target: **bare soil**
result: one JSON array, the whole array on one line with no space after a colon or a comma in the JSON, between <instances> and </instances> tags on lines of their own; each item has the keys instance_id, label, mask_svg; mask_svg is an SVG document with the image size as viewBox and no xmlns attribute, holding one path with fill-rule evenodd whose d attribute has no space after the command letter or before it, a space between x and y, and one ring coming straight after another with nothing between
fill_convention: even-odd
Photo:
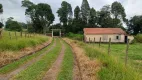
<instances>
[{"instance_id":1,"label":"bare soil","mask_svg":"<svg viewBox=\"0 0 142 80\"><path fill-rule=\"evenodd\" d=\"M44 80L56 80L58 74L61 68L61 65L64 57L65 47L63 43L61 41L62 45L62 48L60 53L58 57L54 63L53 63L52 67L48 70L43 79Z\"/></svg>"},{"instance_id":2,"label":"bare soil","mask_svg":"<svg viewBox=\"0 0 142 80\"><path fill-rule=\"evenodd\" d=\"M13 71L9 73L2 75L0 75L0 80L8 80L17 74L21 71L25 70L27 67L38 61L51 50L56 46L56 42L54 42L54 45L49 49L37 57L36 57L22 65L20 67Z\"/></svg>"}]
</instances>

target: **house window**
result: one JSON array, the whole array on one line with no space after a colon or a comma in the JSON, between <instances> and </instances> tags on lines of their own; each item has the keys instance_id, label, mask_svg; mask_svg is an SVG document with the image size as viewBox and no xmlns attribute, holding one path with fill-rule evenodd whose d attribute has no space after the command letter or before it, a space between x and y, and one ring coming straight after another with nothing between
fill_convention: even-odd
<instances>
[{"instance_id":1,"label":"house window","mask_svg":"<svg viewBox=\"0 0 142 80\"><path fill-rule=\"evenodd\" d=\"M121 36L122 35L117 35L116 38L116 40L120 40Z\"/></svg>"}]
</instances>

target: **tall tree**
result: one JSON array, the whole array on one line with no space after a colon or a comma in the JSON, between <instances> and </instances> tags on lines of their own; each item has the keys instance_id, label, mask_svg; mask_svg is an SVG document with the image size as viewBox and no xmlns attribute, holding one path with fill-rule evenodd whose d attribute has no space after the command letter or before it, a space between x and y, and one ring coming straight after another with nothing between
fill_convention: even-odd
<instances>
[{"instance_id":1,"label":"tall tree","mask_svg":"<svg viewBox=\"0 0 142 80\"><path fill-rule=\"evenodd\" d=\"M60 22L63 23L64 28L67 33L67 28L68 30L67 26L70 21L72 17L72 8L70 4L65 1L64 0L61 4L61 8L59 8L57 12L59 17L60 17Z\"/></svg>"},{"instance_id":2,"label":"tall tree","mask_svg":"<svg viewBox=\"0 0 142 80\"><path fill-rule=\"evenodd\" d=\"M1 3L0 5L0 13L4 12L3 11L3 7ZM0 28L2 28L3 27L3 23L1 21L0 23Z\"/></svg>"},{"instance_id":3,"label":"tall tree","mask_svg":"<svg viewBox=\"0 0 142 80\"><path fill-rule=\"evenodd\" d=\"M44 3L40 3L37 5L36 14L34 14L38 17L42 25L44 34L46 34L46 32L49 28L50 24L52 24L54 20L54 16L51 9L50 5Z\"/></svg>"},{"instance_id":4,"label":"tall tree","mask_svg":"<svg viewBox=\"0 0 142 80\"><path fill-rule=\"evenodd\" d=\"M86 23L88 23L90 12L90 8L89 4L87 0L83 0L81 7L82 20Z\"/></svg>"},{"instance_id":5,"label":"tall tree","mask_svg":"<svg viewBox=\"0 0 142 80\"><path fill-rule=\"evenodd\" d=\"M130 34L134 34L135 35L139 33L142 33L142 16L136 16L132 17L129 21L127 25L128 25L128 31Z\"/></svg>"},{"instance_id":6,"label":"tall tree","mask_svg":"<svg viewBox=\"0 0 142 80\"><path fill-rule=\"evenodd\" d=\"M1 3L0 5L0 13L4 12L3 11L3 7Z\"/></svg>"},{"instance_id":7,"label":"tall tree","mask_svg":"<svg viewBox=\"0 0 142 80\"><path fill-rule=\"evenodd\" d=\"M76 6L76 8L74 10L74 17L75 19L79 19L81 14L80 10L81 11L79 7L80 6Z\"/></svg>"},{"instance_id":8,"label":"tall tree","mask_svg":"<svg viewBox=\"0 0 142 80\"><path fill-rule=\"evenodd\" d=\"M51 24L52 24L54 20L54 16L51 9L50 5L44 3L40 3L36 5L36 4L33 3L28 0L23 0L22 2L22 6L25 7L26 7L26 12L24 13L30 17L32 22L30 22L34 24L32 24L36 32L41 32L41 29L42 31L45 35L50 25Z\"/></svg>"},{"instance_id":9,"label":"tall tree","mask_svg":"<svg viewBox=\"0 0 142 80\"><path fill-rule=\"evenodd\" d=\"M92 9L91 7L90 12L89 25L91 27L95 27L96 25L96 11L93 7Z\"/></svg>"},{"instance_id":10,"label":"tall tree","mask_svg":"<svg viewBox=\"0 0 142 80\"><path fill-rule=\"evenodd\" d=\"M106 27L104 28L109 27L113 27L113 19L111 18L111 14L110 9L111 11L110 5L106 5L101 8L101 9L102 10L97 13L98 17L97 15L97 22L99 26L100 24L100 27Z\"/></svg>"},{"instance_id":11,"label":"tall tree","mask_svg":"<svg viewBox=\"0 0 142 80\"><path fill-rule=\"evenodd\" d=\"M120 4L122 3L120 3L116 1L112 3L111 8L111 13L113 14L114 18L113 22L115 27L116 26L119 24L121 24L122 19L125 23L126 21L126 16L124 7Z\"/></svg>"}]
</instances>

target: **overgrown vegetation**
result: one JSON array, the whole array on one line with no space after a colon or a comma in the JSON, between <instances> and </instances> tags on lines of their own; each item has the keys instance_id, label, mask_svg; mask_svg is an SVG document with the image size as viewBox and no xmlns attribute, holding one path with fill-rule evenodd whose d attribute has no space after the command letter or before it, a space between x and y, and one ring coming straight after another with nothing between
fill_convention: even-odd
<instances>
[{"instance_id":1,"label":"overgrown vegetation","mask_svg":"<svg viewBox=\"0 0 142 80\"><path fill-rule=\"evenodd\" d=\"M48 40L48 37L42 35L38 35L34 36L27 38L29 37L25 38L23 33L23 37L21 37L19 32L16 33L17 35L17 37L15 36L15 32L10 32L11 36L11 40L9 34L9 32L7 31L3 31L2 39L0 39L0 51L12 50L15 51L22 49L26 47L30 47L31 45L31 47L36 45L39 44L40 44Z\"/></svg>"},{"instance_id":2,"label":"overgrown vegetation","mask_svg":"<svg viewBox=\"0 0 142 80\"><path fill-rule=\"evenodd\" d=\"M82 41L83 39L83 35L81 34L76 34L69 32L70 33L66 34L66 36L72 39L78 40Z\"/></svg>"},{"instance_id":3,"label":"overgrown vegetation","mask_svg":"<svg viewBox=\"0 0 142 80\"><path fill-rule=\"evenodd\" d=\"M125 66L120 58L116 56L112 55L109 56L106 52L108 52L105 49L101 48L100 49L94 45L87 44L81 43L83 42L78 42L81 47L82 45L82 48L84 48L86 52L86 55L92 59L97 59L101 61L102 62L102 66L100 71L99 71L98 75L100 79L101 80L140 80L140 77L138 72L134 69L133 68L133 67L128 64L129 65ZM116 48L117 47L113 48L116 49ZM121 50L123 49L118 49ZM97 43L96 45L98 45Z\"/></svg>"},{"instance_id":4,"label":"overgrown vegetation","mask_svg":"<svg viewBox=\"0 0 142 80\"><path fill-rule=\"evenodd\" d=\"M136 41L140 43L142 43L142 34L137 34L135 37Z\"/></svg>"},{"instance_id":5,"label":"overgrown vegetation","mask_svg":"<svg viewBox=\"0 0 142 80\"><path fill-rule=\"evenodd\" d=\"M64 55L65 53L64 58L62 64L61 70L58 75L57 80L72 80L73 72L73 65L74 67L73 60L74 62L73 58L73 54L71 49L69 45L64 42L66 48L65 51Z\"/></svg>"},{"instance_id":6,"label":"overgrown vegetation","mask_svg":"<svg viewBox=\"0 0 142 80\"><path fill-rule=\"evenodd\" d=\"M0 69L0 74L4 74L14 70L15 69L19 67L26 62L33 59L34 58L40 55L41 54L42 54L50 48L51 48L52 44L53 46L53 40L52 42L49 46L38 52L33 54L34 55L27 56L21 59L19 59L19 60L5 66L1 68Z\"/></svg>"},{"instance_id":7,"label":"overgrown vegetation","mask_svg":"<svg viewBox=\"0 0 142 80\"><path fill-rule=\"evenodd\" d=\"M61 50L61 45L60 40L57 40L56 44L57 42L57 44L54 49L48 52L49 53L44 56L43 57L43 58L36 62L32 65L30 66L25 70L21 72L17 75L16 75L14 79L19 80L41 80L45 74L51 66L56 59Z\"/></svg>"}]
</instances>

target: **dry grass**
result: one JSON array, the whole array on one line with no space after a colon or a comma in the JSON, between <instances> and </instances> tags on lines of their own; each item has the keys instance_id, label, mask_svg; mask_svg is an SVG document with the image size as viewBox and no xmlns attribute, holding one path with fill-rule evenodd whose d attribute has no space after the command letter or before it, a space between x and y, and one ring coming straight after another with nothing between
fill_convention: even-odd
<instances>
[{"instance_id":1,"label":"dry grass","mask_svg":"<svg viewBox=\"0 0 142 80\"><path fill-rule=\"evenodd\" d=\"M1 67L14 61L15 60L17 60L23 57L31 54L37 51L38 51L46 46L50 43L52 42L52 38L50 37L48 41L41 44L33 47L29 47L22 49L19 51L6 51L0 52L0 67Z\"/></svg>"},{"instance_id":2,"label":"dry grass","mask_svg":"<svg viewBox=\"0 0 142 80\"><path fill-rule=\"evenodd\" d=\"M66 38L62 39L65 40L69 45L70 43L71 48L72 47L78 62L78 64L80 68L80 70L82 77L83 80L98 80L97 72L101 69L100 68L101 64L100 61L96 60L90 60L90 58L85 55L85 51L79 46L76 44L76 41Z\"/></svg>"}]
</instances>

